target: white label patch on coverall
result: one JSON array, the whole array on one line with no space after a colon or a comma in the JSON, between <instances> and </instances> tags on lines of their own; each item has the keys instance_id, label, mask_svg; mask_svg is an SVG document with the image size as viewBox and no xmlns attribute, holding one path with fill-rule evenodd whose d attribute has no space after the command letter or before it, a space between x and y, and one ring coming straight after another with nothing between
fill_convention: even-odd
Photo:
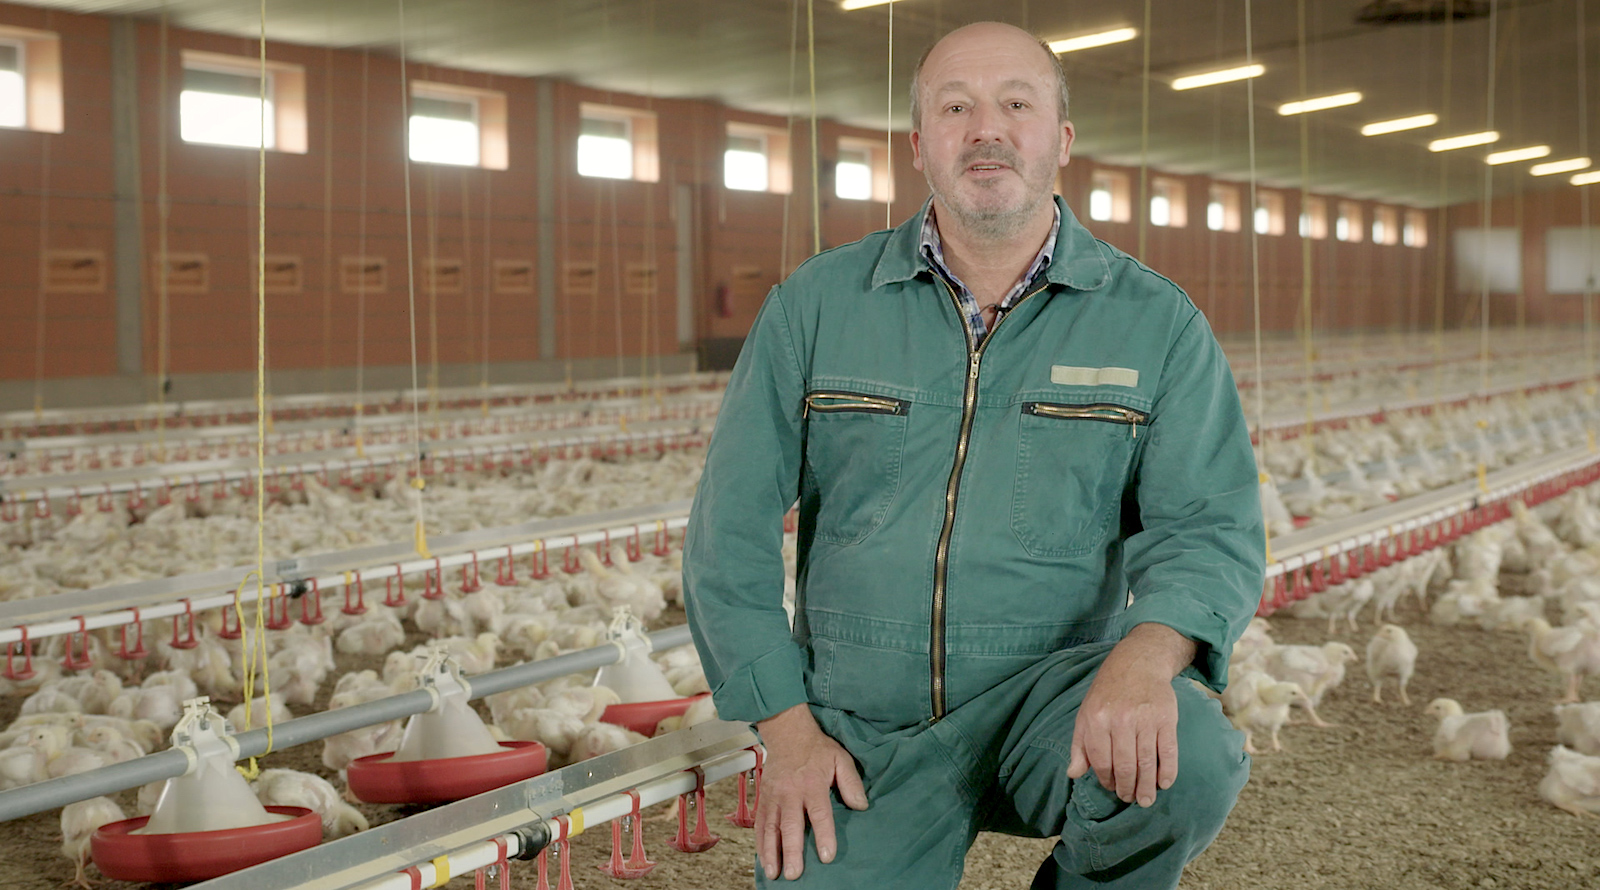
<instances>
[{"instance_id":1,"label":"white label patch on coverall","mask_svg":"<svg viewBox=\"0 0 1600 890\"><path fill-rule=\"evenodd\" d=\"M1117 386L1133 388L1138 386L1139 372L1134 369L1113 367L1099 368L1091 368L1054 365L1051 369L1051 382L1060 385L1091 386Z\"/></svg>"}]
</instances>

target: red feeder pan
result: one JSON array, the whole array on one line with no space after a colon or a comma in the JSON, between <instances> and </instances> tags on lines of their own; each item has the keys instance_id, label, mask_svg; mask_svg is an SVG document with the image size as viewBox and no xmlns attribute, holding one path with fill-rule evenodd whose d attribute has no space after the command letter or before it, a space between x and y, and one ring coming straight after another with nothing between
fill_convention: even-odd
<instances>
[{"instance_id":1,"label":"red feeder pan","mask_svg":"<svg viewBox=\"0 0 1600 890\"><path fill-rule=\"evenodd\" d=\"M539 741L500 741L502 751L474 756L391 762L393 751L359 758L350 763L347 775L350 792L367 803L437 803L459 800L544 773L547 765L547 750Z\"/></svg>"},{"instance_id":2,"label":"red feeder pan","mask_svg":"<svg viewBox=\"0 0 1600 890\"><path fill-rule=\"evenodd\" d=\"M316 812L304 807L268 806L267 812L293 817L286 820L258 826L223 830L160 834L131 834L147 824L149 816L109 823L96 831L91 838L91 856L107 879L141 882L194 882L210 879L317 845L322 839L322 823Z\"/></svg>"},{"instance_id":3,"label":"red feeder pan","mask_svg":"<svg viewBox=\"0 0 1600 890\"><path fill-rule=\"evenodd\" d=\"M644 702L615 704L607 707L600 717L601 721L611 723L647 736L653 735L660 721L669 717L681 716L693 702L708 694L702 693L692 697Z\"/></svg>"}]
</instances>

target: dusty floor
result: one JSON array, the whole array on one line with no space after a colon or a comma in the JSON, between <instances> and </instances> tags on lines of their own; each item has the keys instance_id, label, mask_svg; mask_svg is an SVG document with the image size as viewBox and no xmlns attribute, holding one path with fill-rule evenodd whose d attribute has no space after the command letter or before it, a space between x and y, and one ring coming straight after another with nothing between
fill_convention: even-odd
<instances>
[{"instance_id":1,"label":"dusty floor","mask_svg":"<svg viewBox=\"0 0 1600 890\"><path fill-rule=\"evenodd\" d=\"M1410 705L1370 703L1370 687L1358 665L1320 711L1335 727L1322 730L1300 723L1284 730L1285 751L1257 756L1251 780L1221 837L1189 870L1181 886L1195 890L1253 888L1422 890L1484 887L1592 890L1600 886L1600 819L1577 819L1542 802L1534 792L1555 734L1550 704L1559 681L1531 666L1520 635L1427 626L1413 610L1402 617L1421 650ZM717 819L721 843L703 854L684 855L666 846L675 825L659 818L646 822L647 850L661 864L636 887L733 889L751 886L753 834ZM1504 762L1453 764L1430 759L1433 722L1421 708L1438 695L1458 698L1468 710L1504 708L1512 723L1513 754ZM56 811L0 826L0 888L55 890L71 879L72 867L61 855ZM963 888L1025 888L1050 842L984 835L969 854ZM609 854L609 831L595 829L574 844L573 875L577 889L615 885L594 868ZM1322 642L1326 637L1323 621L1274 620L1278 642ZM319 745L275 755L267 765L321 771ZM733 786L727 782L712 788L712 813L733 810ZM513 887L536 886L533 863L513 863ZM1363 649L1372 627L1336 637ZM366 807L375 823L398 817L393 807ZM9 721L19 702L0 701L0 726ZM1587 697L1600 699L1600 681L1590 680ZM471 887L469 877L449 886ZM132 811L131 791L122 802Z\"/></svg>"}]
</instances>

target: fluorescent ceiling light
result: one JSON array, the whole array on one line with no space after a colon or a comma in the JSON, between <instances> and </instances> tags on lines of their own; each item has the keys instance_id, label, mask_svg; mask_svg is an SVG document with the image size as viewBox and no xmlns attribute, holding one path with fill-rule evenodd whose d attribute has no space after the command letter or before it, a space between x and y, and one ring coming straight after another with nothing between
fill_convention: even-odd
<instances>
[{"instance_id":1,"label":"fluorescent ceiling light","mask_svg":"<svg viewBox=\"0 0 1600 890\"><path fill-rule=\"evenodd\" d=\"M1529 169L1530 174L1536 176L1542 176L1582 170L1590 166L1592 160L1587 157L1580 157L1535 165Z\"/></svg>"},{"instance_id":2,"label":"fluorescent ceiling light","mask_svg":"<svg viewBox=\"0 0 1600 890\"><path fill-rule=\"evenodd\" d=\"M842 0L840 6L842 10L847 11L895 2L895 0Z\"/></svg>"},{"instance_id":3,"label":"fluorescent ceiling light","mask_svg":"<svg viewBox=\"0 0 1600 890\"><path fill-rule=\"evenodd\" d=\"M1600 171L1591 172L1575 175L1570 179L1571 184L1577 186L1600 183Z\"/></svg>"},{"instance_id":4,"label":"fluorescent ceiling light","mask_svg":"<svg viewBox=\"0 0 1600 890\"><path fill-rule=\"evenodd\" d=\"M1363 96L1361 92L1353 91L1328 96L1289 102L1279 106L1278 111L1280 115L1286 116L1317 111L1356 104L1362 101Z\"/></svg>"},{"instance_id":5,"label":"fluorescent ceiling light","mask_svg":"<svg viewBox=\"0 0 1600 890\"><path fill-rule=\"evenodd\" d=\"M1536 159L1548 156L1551 152L1551 147L1547 145L1540 145L1519 149L1502 151L1489 154L1485 159L1486 163L1490 165L1498 165Z\"/></svg>"},{"instance_id":6,"label":"fluorescent ceiling light","mask_svg":"<svg viewBox=\"0 0 1600 890\"><path fill-rule=\"evenodd\" d=\"M1499 140L1500 134L1496 131L1485 131L1479 133L1467 134L1435 140L1429 143L1428 150L1435 152L1442 152L1462 148L1493 143Z\"/></svg>"},{"instance_id":7,"label":"fluorescent ceiling light","mask_svg":"<svg viewBox=\"0 0 1600 890\"><path fill-rule=\"evenodd\" d=\"M1242 80L1261 76L1266 70L1260 63L1176 78L1172 83L1173 90L1184 90Z\"/></svg>"},{"instance_id":8,"label":"fluorescent ceiling light","mask_svg":"<svg viewBox=\"0 0 1600 890\"><path fill-rule=\"evenodd\" d=\"M1132 40L1138 36L1137 28L1125 27L1121 28L1052 41L1048 45L1053 53L1062 54Z\"/></svg>"},{"instance_id":9,"label":"fluorescent ceiling light","mask_svg":"<svg viewBox=\"0 0 1600 890\"><path fill-rule=\"evenodd\" d=\"M1438 115L1429 113L1376 122L1363 126L1360 131L1363 136L1374 136L1434 125L1439 121Z\"/></svg>"}]
</instances>

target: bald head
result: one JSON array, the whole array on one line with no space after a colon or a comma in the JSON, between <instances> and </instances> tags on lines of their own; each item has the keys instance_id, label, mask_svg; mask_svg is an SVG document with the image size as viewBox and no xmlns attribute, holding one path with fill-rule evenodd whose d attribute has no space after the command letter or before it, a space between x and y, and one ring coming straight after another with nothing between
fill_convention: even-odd
<instances>
[{"instance_id":1,"label":"bald head","mask_svg":"<svg viewBox=\"0 0 1600 890\"><path fill-rule=\"evenodd\" d=\"M914 130L920 128L925 69L935 69L950 57L974 51L1009 51L1017 54L1014 58L1025 59L1036 52L1040 74L1054 84L1059 122L1068 119L1068 87L1064 71L1058 58L1045 41L1022 29L1000 22L978 22L954 30L926 50L914 70L910 88L910 112Z\"/></svg>"}]
</instances>

